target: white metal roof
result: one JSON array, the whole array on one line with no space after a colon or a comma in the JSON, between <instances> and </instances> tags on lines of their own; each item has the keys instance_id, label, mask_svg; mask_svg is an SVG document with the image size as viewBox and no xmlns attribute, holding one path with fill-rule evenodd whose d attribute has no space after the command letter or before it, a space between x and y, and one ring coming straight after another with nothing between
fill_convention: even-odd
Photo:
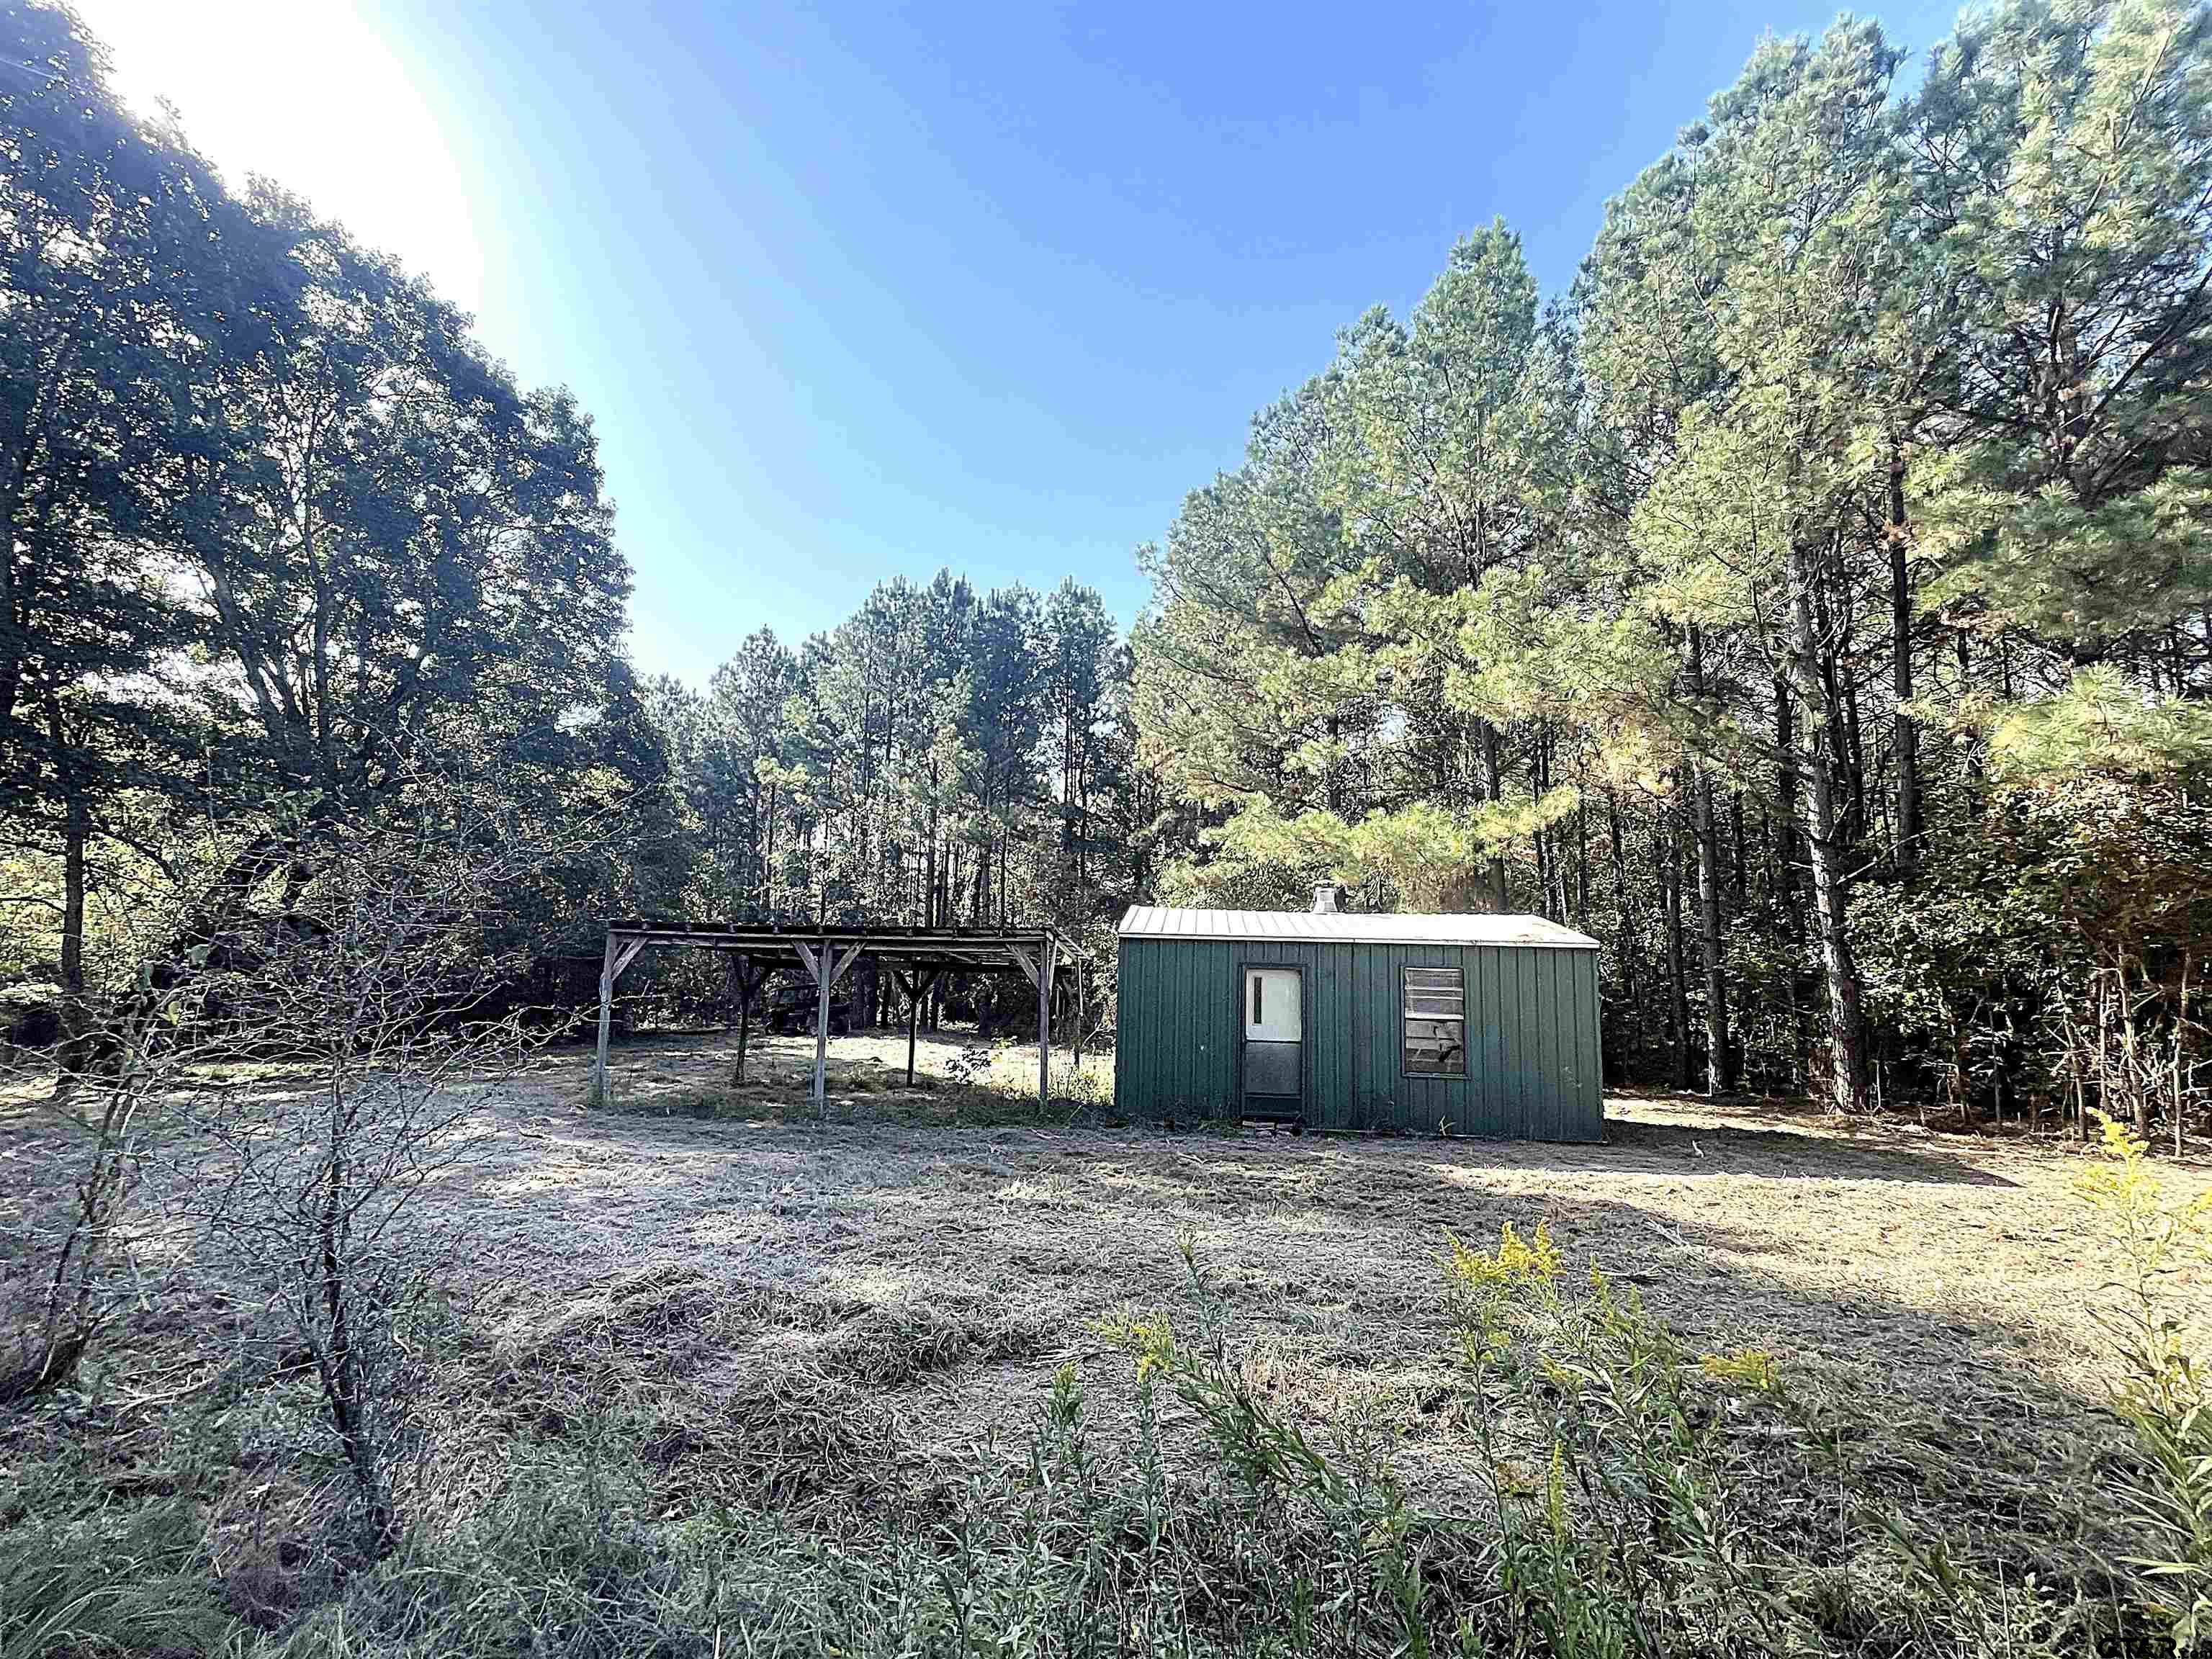
<instances>
[{"instance_id":1,"label":"white metal roof","mask_svg":"<svg viewBox=\"0 0 2212 1659\"><path fill-rule=\"evenodd\" d=\"M1301 911L1254 911L1133 906L1125 914L1117 930L1123 938L1167 938L1344 943L1429 944L1596 948L1597 941L1591 937L1534 915L1468 914L1357 914Z\"/></svg>"}]
</instances>

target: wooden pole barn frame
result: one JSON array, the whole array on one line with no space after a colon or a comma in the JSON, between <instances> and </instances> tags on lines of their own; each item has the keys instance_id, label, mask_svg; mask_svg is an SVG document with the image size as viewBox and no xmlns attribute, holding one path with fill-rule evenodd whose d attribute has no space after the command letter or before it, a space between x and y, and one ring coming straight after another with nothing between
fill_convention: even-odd
<instances>
[{"instance_id":1,"label":"wooden pole barn frame","mask_svg":"<svg viewBox=\"0 0 2212 1659\"><path fill-rule=\"evenodd\" d=\"M750 1000L769 970L798 961L817 988L816 1049L811 1094L818 1111L826 1111L826 1058L830 1009L835 986L860 956L867 953L890 967L909 1001L907 1084L913 1085L919 1007L930 986L946 971L985 973L1019 971L1037 990L1038 1102L1048 1103L1051 1001L1055 976L1063 968L1073 970L1079 1001L1083 994L1082 957L1052 928L994 930L921 927L824 929L695 922L671 919L636 918L608 923L599 989L599 1012L590 1098L599 1104L609 1099L609 1047L614 988L623 972L647 945L703 949L731 956L741 1018L749 1030ZM1076 1064L1081 1066L1082 1013L1078 1010Z\"/></svg>"}]
</instances>

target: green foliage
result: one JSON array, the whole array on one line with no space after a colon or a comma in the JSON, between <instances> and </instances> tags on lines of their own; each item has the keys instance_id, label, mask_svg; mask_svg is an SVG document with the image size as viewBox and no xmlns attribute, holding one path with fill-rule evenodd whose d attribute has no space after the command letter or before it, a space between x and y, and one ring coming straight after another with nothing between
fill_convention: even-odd
<instances>
[{"instance_id":1,"label":"green foliage","mask_svg":"<svg viewBox=\"0 0 2212 1659\"><path fill-rule=\"evenodd\" d=\"M1803 1639L1761 1546L1755 1510L1738 1491L1741 1470L1730 1468L1719 1418L1699 1395L1715 1387L1735 1402L1770 1396L1778 1389L1772 1358L1758 1352L1709 1357L1693 1365L1666 1328L1594 1269L1581 1296L1563 1283L1563 1261L1542 1225L1525 1242L1508 1223L1494 1251L1480 1251L1454 1239L1445 1265L1447 1300L1472 1392L1475 1431L1497 1515L1510 1621L1555 1652L1663 1652L1701 1643L1711 1650L1784 1651Z\"/></svg>"},{"instance_id":2,"label":"green foliage","mask_svg":"<svg viewBox=\"0 0 2212 1659\"><path fill-rule=\"evenodd\" d=\"M2174 1048L2183 1090L2156 1109L2201 1113L2203 1035L2189 1008L2211 848L2197 817L2212 774L2204 380L2212 324L2212 22L2180 0L2015 0L1963 19L1909 96L1898 95L1906 52L1869 21L1759 44L1735 82L1613 202L1569 295L1545 309L1504 226L1470 235L1407 320L1372 310L1344 331L1328 368L1256 424L1243 466L1189 498L1163 550L1147 554L1155 605L1136 638L1140 748L1205 821L1168 890L1210 902L1294 903L1308 880L1343 878L1381 907L1535 909L1601 939L1608 1060L1626 1077L1747 1076L1856 1111L1884 1102L2078 1113L2110 1068L2084 1046L2100 1022L2100 973L2144 988L2125 1042ZM2156 868L2165 905L2136 882Z\"/></svg>"},{"instance_id":3,"label":"green foliage","mask_svg":"<svg viewBox=\"0 0 2212 1659\"><path fill-rule=\"evenodd\" d=\"M2113 1299L2098 1315L2108 1339L2111 1407L2131 1431L2142 1462L2120 1483L2119 1496L2144 1553L2128 1559L2133 1592L2170 1628L2176 1653L2197 1652L2212 1636L2212 1387L2174 1291L2175 1275L2212 1257L2212 1193L2176 1203L2148 1165L2143 1142L2109 1116L2101 1122L2106 1161L2094 1165L2078 1180L2079 1190L2104 1222L2114 1257Z\"/></svg>"},{"instance_id":4,"label":"green foliage","mask_svg":"<svg viewBox=\"0 0 2212 1659\"><path fill-rule=\"evenodd\" d=\"M2101 665L2076 672L2058 695L2002 714L1989 739L1994 767L2008 781L2034 786L2076 784L2100 779L2159 781L2203 777L2212 771L2212 710L2201 702L2149 694L2111 666Z\"/></svg>"},{"instance_id":5,"label":"green foliage","mask_svg":"<svg viewBox=\"0 0 2212 1659\"><path fill-rule=\"evenodd\" d=\"M1571 292L1547 306L1510 228L1476 229L1405 319L1369 312L1140 558L1154 598L1125 646L1094 592L887 582L827 635L744 638L706 691L635 678L620 646L628 587L588 418L562 394L520 389L429 289L276 191L232 195L175 131L130 117L72 18L42 4L0 13L7 61L41 70L0 86L0 792L9 806L7 969L52 982L70 1047L133 994L193 984L325 896L347 839L441 816L422 759L452 756L535 835L611 817L615 841L518 874L477 961L595 946L593 919L623 909L1098 929L1132 897L1301 907L1313 881L1348 880L1370 906L1537 908L1602 937L1607 1056L1628 1074L1808 1087L1856 1109L1871 1059L1889 1100L2166 1115L2178 1133L2203 1106L2204 962L2212 956L2212 14L2179 0L2008 0L1965 17L1901 97L1902 48L1867 21L1759 45L1736 81L1611 204ZM1134 1443L1099 1437L1072 1368L1017 1455L967 1461L905 1509L825 1529L787 1513L687 1508L611 1417L412 1510L398 1546L276 1637L250 1632L210 1585L210 1522L193 1497L9 1508L0 1555L5 1653L189 1644L312 1652L1126 1651L1258 1653L2053 1652L2134 1636L1902 1523L1854 1464L1854 1430L1782 1356L1691 1351L1624 1285L1573 1277L1543 1229L1448 1253L1451 1446L1483 1488L1479 1514L1425 1513L1394 1474L1387 1439L1328 1435L1253 1381L1194 1253L1197 1330L1132 1316L1112 1332L1136 1357ZM2208 1401L2172 1281L2201 1251L2203 1214L2165 1201L2140 1137L2113 1127L2088 1193L2114 1226L2113 1409L2136 1437L2122 1583L2184 1648L2203 1641L2212 1576Z\"/></svg>"},{"instance_id":6,"label":"green foliage","mask_svg":"<svg viewBox=\"0 0 2212 1659\"><path fill-rule=\"evenodd\" d=\"M2206 593L2205 492L2188 435L2203 419L2192 393L2212 347L2203 324L2212 112L2201 66L2209 29L2203 10L2166 0L2128 0L2128 3L2020 4L1967 20L1935 56L1916 109L1933 163L1930 221L1966 281L1962 291L1978 350L1962 365L1958 396L1972 415L1952 464L1931 478L1930 545L1952 564L1930 590L1938 601L1971 600L1988 615L2079 658L2153 638Z\"/></svg>"},{"instance_id":7,"label":"green foliage","mask_svg":"<svg viewBox=\"0 0 2212 1659\"><path fill-rule=\"evenodd\" d=\"M702 696L668 679L651 688L652 716L669 750L687 863L678 904L699 913L977 926L1047 920L1076 930L1117 903L1146 873L1149 847L1157 838L1125 727L1127 667L1098 595L1070 580L1044 600L1020 586L981 596L948 571L925 589L898 580L878 586L854 617L793 653L765 629L747 640Z\"/></svg>"},{"instance_id":8,"label":"green foliage","mask_svg":"<svg viewBox=\"0 0 2212 1659\"><path fill-rule=\"evenodd\" d=\"M343 1598L316 1611L267 1650L290 1659L331 1659L366 1653L474 1654L556 1651L582 1656L678 1655L701 1651L685 1624L680 1570L666 1540L645 1523L643 1470L633 1450L611 1437L613 1421L598 1421L557 1456L525 1453L501 1486L440 1536L420 1537L371 1571L349 1578Z\"/></svg>"},{"instance_id":9,"label":"green foliage","mask_svg":"<svg viewBox=\"0 0 2212 1659\"><path fill-rule=\"evenodd\" d=\"M59 1521L28 1520L0 1529L0 1656L7 1659L60 1659L58 1656L110 1652L148 1652L191 1644L193 1650L213 1649L236 1628L210 1578L202 1516L191 1501L178 1499L116 1514L96 1512Z\"/></svg>"},{"instance_id":10,"label":"green foliage","mask_svg":"<svg viewBox=\"0 0 2212 1659\"><path fill-rule=\"evenodd\" d=\"M8 61L36 66L0 87L0 405L8 562L0 579L0 787L10 805L8 853L32 878L9 902L9 951L59 986L69 1047L78 1050L141 970L186 971L189 945L250 931L289 907L328 854L336 826L404 806L427 756L449 757L507 781L544 826L605 814L632 799L659 763L621 651L629 571L616 549L589 419L561 392L525 392L471 337L467 319L417 280L271 188L234 196L167 122L139 122L112 96L104 54L64 9L19 4L0 19ZM513 898L515 930L556 949L605 871L554 866ZM170 939L133 938L129 915L181 913Z\"/></svg>"}]
</instances>

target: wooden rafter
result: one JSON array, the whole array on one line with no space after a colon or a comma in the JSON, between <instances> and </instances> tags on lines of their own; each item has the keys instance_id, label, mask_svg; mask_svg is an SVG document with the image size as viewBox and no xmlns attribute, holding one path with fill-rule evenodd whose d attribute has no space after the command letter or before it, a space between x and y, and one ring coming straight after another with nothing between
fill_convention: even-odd
<instances>
[{"instance_id":1,"label":"wooden rafter","mask_svg":"<svg viewBox=\"0 0 2212 1659\"><path fill-rule=\"evenodd\" d=\"M660 917L635 917L609 921L600 987L601 1007L592 1082L594 1100L607 1098L609 1039L613 988L622 972L647 945L709 950L732 957L741 1022L749 1022L750 998L769 972L797 958L817 990L817 1050L811 1093L819 1108L825 1104L829 1010L835 987L862 954L872 955L893 970L909 996L908 1082L913 1082L916 1008L928 985L944 973L1018 973L1037 990L1040 1099L1045 1098L1048 1085L1050 1001L1056 973L1079 955L1051 927L995 930L917 927L795 927Z\"/></svg>"}]
</instances>

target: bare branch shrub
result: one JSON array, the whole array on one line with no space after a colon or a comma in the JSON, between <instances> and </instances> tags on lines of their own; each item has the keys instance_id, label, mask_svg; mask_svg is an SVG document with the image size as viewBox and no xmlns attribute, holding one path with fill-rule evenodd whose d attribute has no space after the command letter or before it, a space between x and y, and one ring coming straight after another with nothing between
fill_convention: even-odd
<instances>
[{"instance_id":1,"label":"bare branch shrub","mask_svg":"<svg viewBox=\"0 0 2212 1659\"><path fill-rule=\"evenodd\" d=\"M466 1159L470 1114L552 1032L533 1024L516 993L526 981L528 935L518 915L560 861L583 849L529 817L526 793L456 767L416 769L401 805L362 822L318 826L220 932L179 934L176 918L196 914L179 890L145 909L146 950L137 980L102 999L58 1087L52 1060L21 1066L6 1080L31 1109L59 1111L85 1130L84 1154L66 1191L54 1180L11 1230L0 1401L64 1382L111 1318L166 1273L191 1273L199 1291L233 1299L263 1363L312 1370L372 1554L386 1553L399 1536L399 1482L420 1437L410 1404L427 1354L409 1338L433 1306L449 1243L413 1220L409 1200Z\"/></svg>"},{"instance_id":2,"label":"bare branch shrub","mask_svg":"<svg viewBox=\"0 0 2212 1659\"><path fill-rule=\"evenodd\" d=\"M272 1340L313 1367L374 1553L386 1553L399 1537L398 1479L419 1440L411 1406L419 1364L404 1336L443 1278L440 1263L450 1243L409 1217L409 1203L427 1184L452 1174L469 1152L471 1114L544 1038L507 998L528 966L506 903L556 853L490 798L454 780L424 780L407 812L337 832L293 912L257 944L250 969L225 976L211 1017L239 1075L204 1079L193 1094L192 1178L181 1188L222 1279L253 1297Z\"/></svg>"},{"instance_id":3,"label":"bare branch shrub","mask_svg":"<svg viewBox=\"0 0 2212 1659\"><path fill-rule=\"evenodd\" d=\"M207 990L205 975L161 971L154 941L171 937L188 902L179 885L134 884L112 920L111 931L138 969L102 998L97 1012L78 1004L66 1042L53 1054L0 1050L0 1095L13 1096L26 1109L52 1113L81 1136L81 1152L70 1164L67 1187L32 1179L14 1193L0 1263L0 1405L27 1397L66 1383L112 1317L131 1301L130 1261L147 1223L135 1210L135 1196L149 1154L174 1121L177 1096L203 1055L196 1017Z\"/></svg>"}]
</instances>

